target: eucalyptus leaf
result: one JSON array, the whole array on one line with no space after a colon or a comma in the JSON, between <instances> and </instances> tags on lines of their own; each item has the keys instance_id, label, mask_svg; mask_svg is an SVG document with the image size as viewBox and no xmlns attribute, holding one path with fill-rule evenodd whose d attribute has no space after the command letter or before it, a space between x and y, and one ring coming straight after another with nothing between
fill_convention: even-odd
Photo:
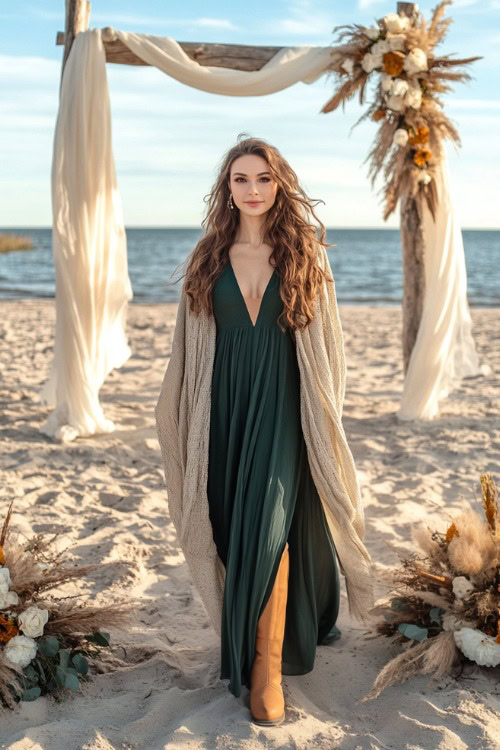
<instances>
[{"instance_id":1,"label":"eucalyptus leaf","mask_svg":"<svg viewBox=\"0 0 500 750\"><path fill-rule=\"evenodd\" d=\"M445 612L446 610L440 607L432 607L429 613L431 621L432 622L436 622L437 624L441 624L441 614Z\"/></svg>"},{"instance_id":2,"label":"eucalyptus leaf","mask_svg":"<svg viewBox=\"0 0 500 750\"><path fill-rule=\"evenodd\" d=\"M64 686L70 689L75 692L79 690L79 681L77 676L71 673L66 672L66 677Z\"/></svg>"},{"instance_id":3,"label":"eucalyptus leaf","mask_svg":"<svg viewBox=\"0 0 500 750\"><path fill-rule=\"evenodd\" d=\"M397 629L407 637L414 640L420 641L420 642L426 639L428 635L428 630L425 628L421 628L413 624L409 623L400 623Z\"/></svg>"},{"instance_id":4,"label":"eucalyptus leaf","mask_svg":"<svg viewBox=\"0 0 500 750\"><path fill-rule=\"evenodd\" d=\"M56 671L55 675L57 683L62 686L64 686L65 685L66 673L64 669L62 669L58 664L56 667Z\"/></svg>"},{"instance_id":5,"label":"eucalyptus leaf","mask_svg":"<svg viewBox=\"0 0 500 750\"><path fill-rule=\"evenodd\" d=\"M109 646L110 640L110 634L106 632L96 631L93 635L95 639L95 644L106 647Z\"/></svg>"},{"instance_id":6,"label":"eucalyptus leaf","mask_svg":"<svg viewBox=\"0 0 500 750\"><path fill-rule=\"evenodd\" d=\"M69 651L66 649L61 649L59 652L59 659L60 665L63 670L65 670L68 665L69 661Z\"/></svg>"},{"instance_id":7,"label":"eucalyptus leaf","mask_svg":"<svg viewBox=\"0 0 500 750\"><path fill-rule=\"evenodd\" d=\"M75 667L78 672L83 675L87 674L88 670L88 661L82 654L78 653L73 655L72 660L71 660Z\"/></svg>"},{"instance_id":8,"label":"eucalyptus leaf","mask_svg":"<svg viewBox=\"0 0 500 750\"><path fill-rule=\"evenodd\" d=\"M54 636L46 636L38 642L38 649L44 656L49 657L55 656L59 649L59 644L58 639Z\"/></svg>"},{"instance_id":9,"label":"eucalyptus leaf","mask_svg":"<svg viewBox=\"0 0 500 750\"><path fill-rule=\"evenodd\" d=\"M24 691L21 700L26 701L34 701L40 696L41 692L41 688L37 686Z\"/></svg>"},{"instance_id":10,"label":"eucalyptus leaf","mask_svg":"<svg viewBox=\"0 0 500 750\"><path fill-rule=\"evenodd\" d=\"M28 680L36 682L38 681L38 674L37 672L32 665L33 664L28 664L23 670L24 675L28 678Z\"/></svg>"}]
</instances>

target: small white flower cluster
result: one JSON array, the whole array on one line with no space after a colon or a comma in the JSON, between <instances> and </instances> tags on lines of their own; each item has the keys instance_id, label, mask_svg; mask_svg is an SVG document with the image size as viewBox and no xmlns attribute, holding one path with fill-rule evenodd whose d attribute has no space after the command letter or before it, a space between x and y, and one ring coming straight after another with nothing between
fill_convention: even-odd
<instances>
[{"instance_id":1,"label":"small white flower cluster","mask_svg":"<svg viewBox=\"0 0 500 750\"><path fill-rule=\"evenodd\" d=\"M43 635L44 627L48 620L49 611L35 606L30 606L16 617L19 629L23 631L24 635L16 635L7 642L4 648L4 656L13 663L23 667L27 666L37 654L37 647L35 638ZM16 592L8 590L11 582L9 567L0 566L0 610L6 610L10 606L19 604L19 598Z\"/></svg>"}]
</instances>

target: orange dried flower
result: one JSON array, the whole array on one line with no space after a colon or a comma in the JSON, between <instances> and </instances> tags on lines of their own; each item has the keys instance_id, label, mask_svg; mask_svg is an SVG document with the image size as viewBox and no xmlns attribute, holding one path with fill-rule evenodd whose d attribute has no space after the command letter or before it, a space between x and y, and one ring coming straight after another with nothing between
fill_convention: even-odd
<instances>
[{"instance_id":1,"label":"orange dried flower","mask_svg":"<svg viewBox=\"0 0 500 750\"><path fill-rule=\"evenodd\" d=\"M426 149L418 149L415 153L413 159L416 165L421 167L425 166L430 159L432 155L430 150Z\"/></svg>"},{"instance_id":2,"label":"orange dried flower","mask_svg":"<svg viewBox=\"0 0 500 750\"><path fill-rule=\"evenodd\" d=\"M418 145L426 143L428 140L429 134L429 130L427 126L423 125L418 127L415 129L411 128L409 132L409 143L412 145Z\"/></svg>"},{"instance_id":3,"label":"orange dried flower","mask_svg":"<svg viewBox=\"0 0 500 750\"><path fill-rule=\"evenodd\" d=\"M449 543L454 536L459 536L459 533L454 522L452 522L446 533L446 541Z\"/></svg>"},{"instance_id":4,"label":"orange dried flower","mask_svg":"<svg viewBox=\"0 0 500 750\"><path fill-rule=\"evenodd\" d=\"M382 108L381 108L377 110L373 114L372 118L374 121L378 121L385 118L386 110Z\"/></svg>"},{"instance_id":5,"label":"orange dried flower","mask_svg":"<svg viewBox=\"0 0 500 750\"><path fill-rule=\"evenodd\" d=\"M403 66L405 57L403 53L399 51L391 51L383 54L383 68L384 72L391 76L397 76L403 70Z\"/></svg>"},{"instance_id":6,"label":"orange dried flower","mask_svg":"<svg viewBox=\"0 0 500 750\"><path fill-rule=\"evenodd\" d=\"M0 643L6 643L12 638L18 635L19 631L13 620L9 620L6 616L0 615Z\"/></svg>"},{"instance_id":7,"label":"orange dried flower","mask_svg":"<svg viewBox=\"0 0 500 750\"><path fill-rule=\"evenodd\" d=\"M497 621L497 634L495 639L496 643L500 643L500 616Z\"/></svg>"},{"instance_id":8,"label":"orange dried flower","mask_svg":"<svg viewBox=\"0 0 500 750\"><path fill-rule=\"evenodd\" d=\"M0 563L2 566L5 562L5 556L4 552L3 547L4 546L0 545Z\"/></svg>"}]
</instances>

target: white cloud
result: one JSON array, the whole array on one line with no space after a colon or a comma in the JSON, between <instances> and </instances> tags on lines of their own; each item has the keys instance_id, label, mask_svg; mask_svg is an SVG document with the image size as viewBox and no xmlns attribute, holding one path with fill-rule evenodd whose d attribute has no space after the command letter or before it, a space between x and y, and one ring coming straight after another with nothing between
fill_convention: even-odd
<instances>
[{"instance_id":1,"label":"white cloud","mask_svg":"<svg viewBox=\"0 0 500 750\"><path fill-rule=\"evenodd\" d=\"M447 102L447 107L450 108L472 110L500 110L500 101L496 100L476 99L468 99L450 98Z\"/></svg>"},{"instance_id":2,"label":"white cloud","mask_svg":"<svg viewBox=\"0 0 500 750\"><path fill-rule=\"evenodd\" d=\"M203 17L197 18L186 18L159 16L160 17L122 13L100 13L92 10L90 16L90 27L100 24L114 26L118 28L122 26L148 27L153 28L157 27L164 28L174 27L181 28L186 27L213 28L229 30L238 30L237 26L228 19ZM61 21L61 31L64 24L64 14L60 12L48 11L36 6L30 6L29 11L37 18L50 21Z\"/></svg>"},{"instance_id":3,"label":"white cloud","mask_svg":"<svg viewBox=\"0 0 500 750\"><path fill-rule=\"evenodd\" d=\"M229 20L225 19L207 18L198 18L193 21L188 23L201 27L214 28L230 30L236 30L238 27Z\"/></svg>"},{"instance_id":4,"label":"white cloud","mask_svg":"<svg viewBox=\"0 0 500 750\"><path fill-rule=\"evenodd\" d=\"M381 4L384 0L358 0L358 8L363 10L373 6L373 5L377 4Z\"/></svg>"},{"instance_id":5,"label":"white cloud","mask_svg":"<svg viewBox=\"0 0 500 750\"><path fill-rule=\"evenodd\" d=\"M280 30L287 34L296 35L327 35L331 33L334 24L332 16L326 14L320 11L312 0L291 0L288 9L289 17L269 23L269 31L275 32Z\"/></svg>"}]
</instances>

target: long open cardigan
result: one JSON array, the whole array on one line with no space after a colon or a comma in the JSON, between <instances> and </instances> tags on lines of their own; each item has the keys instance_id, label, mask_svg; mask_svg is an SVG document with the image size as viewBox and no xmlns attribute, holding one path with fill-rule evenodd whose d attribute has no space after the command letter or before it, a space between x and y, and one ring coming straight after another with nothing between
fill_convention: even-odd
<instances>
[{"instance_id":1,"label":"long open cardigan","mask_svg":"<svg viewBox=\"0 0 500 750\"><path fill-rule=\"evenodd\" d=\"M213 315L209 316L203 311L197 316L189 311L189 300L183 287L178 307L171 354L155 410L156 425L163 460L170 515L193 579L216 631L220 636L225 574L225 568L217 553L210 522L207 489L212 372L215 353L216 323ZM350 614L361 621L366 621L373 598L371 559L364 545L364 515L353 457L347 442L341 419L345 392L345 363L343 334L337 306L335 283L324 281L317 296L315 317L305 328L294 331L300 377L300 400L301 422L312 477L321 500L338 555L341 572L345 579ZM325 247L319 245L318 264L333 277Z\"/></svg>"}]
</instances>

